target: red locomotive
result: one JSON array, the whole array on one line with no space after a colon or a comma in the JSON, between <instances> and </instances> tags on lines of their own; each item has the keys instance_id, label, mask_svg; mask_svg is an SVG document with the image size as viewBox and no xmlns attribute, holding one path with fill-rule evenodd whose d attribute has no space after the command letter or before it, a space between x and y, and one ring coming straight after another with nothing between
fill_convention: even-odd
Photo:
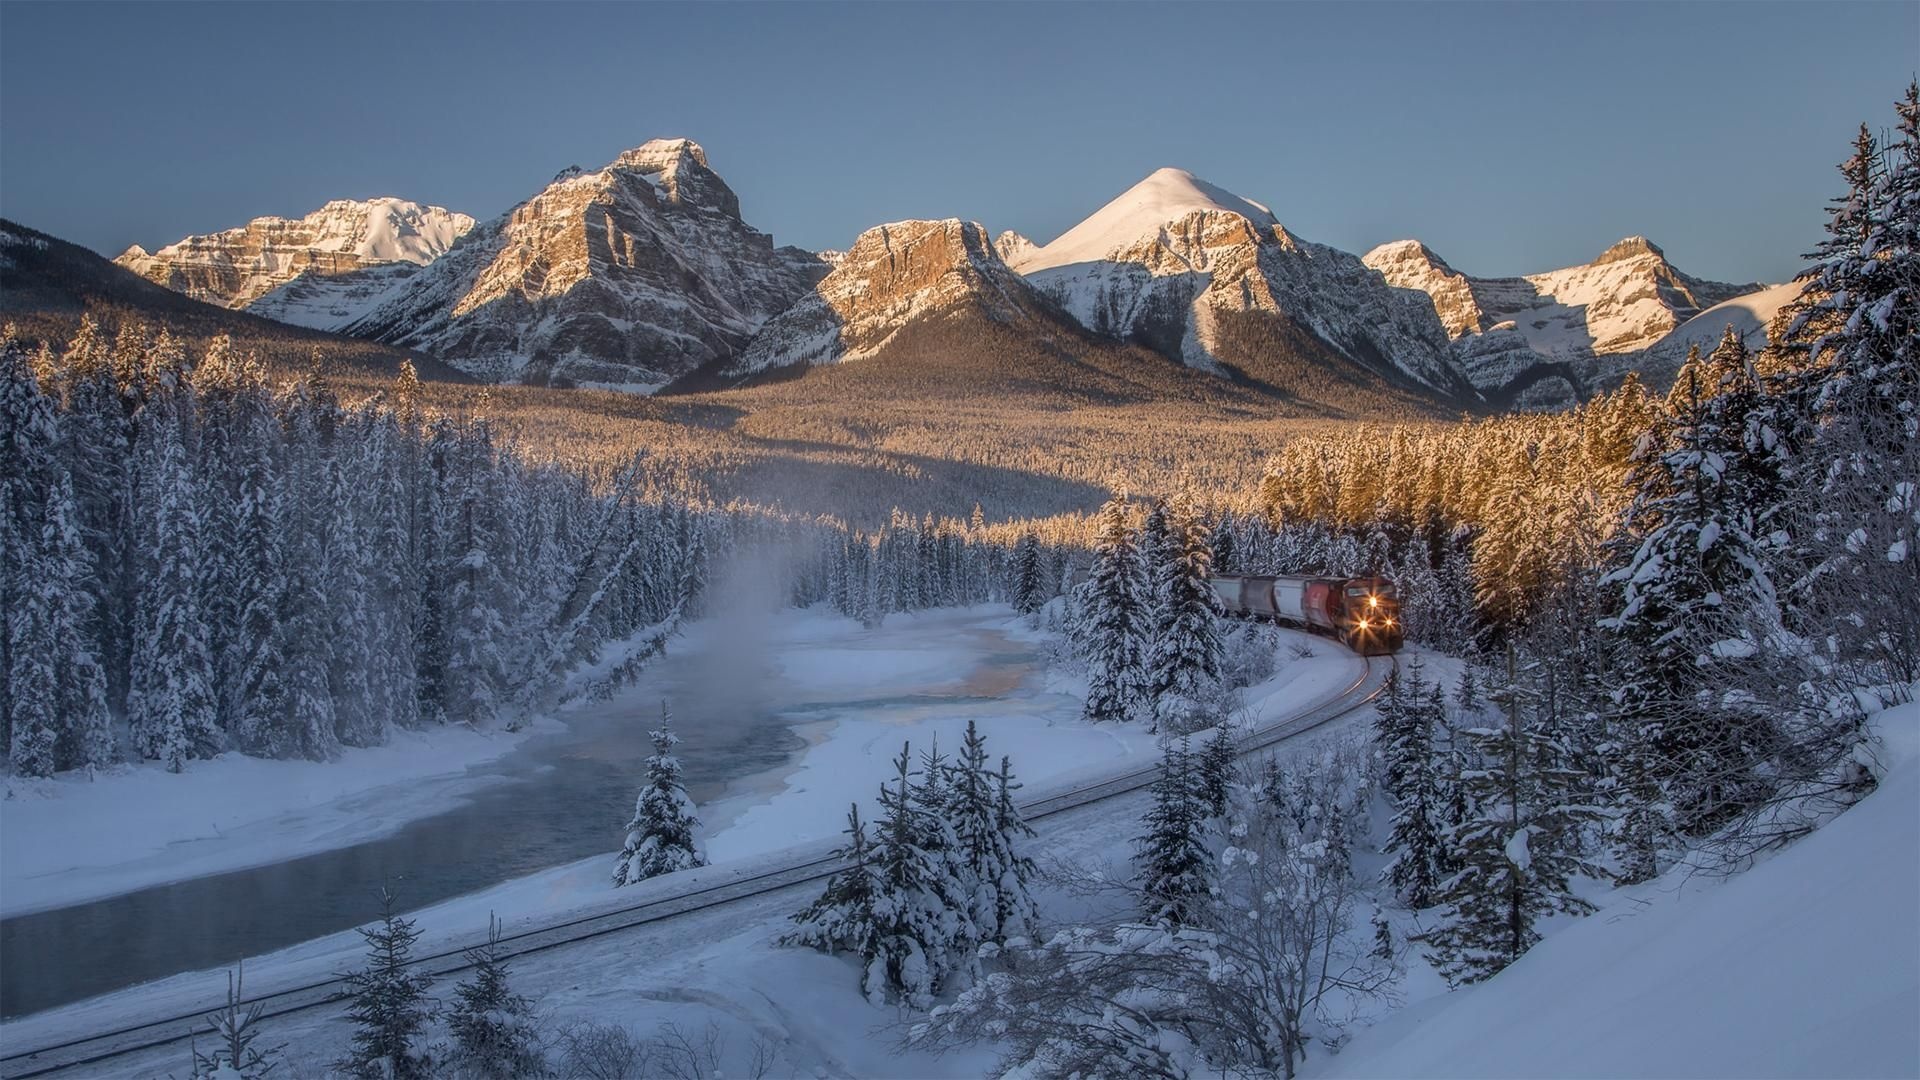
<instances>
[{"instance_id":1,"label":"red locomotive","mask_svg":"<svg viewBox=\"0 0 1920 1080\"><path fill-rule=\"evenodd\" d=\"M1378 576L1345 579L1302 576L1215 576L1210 582L1223 607L1231 614L1294 624L1329 633L1361 655L1381 655L1396 652L1405 642L1397 595L1390 579Z\"/></svg>"}]
</instances>

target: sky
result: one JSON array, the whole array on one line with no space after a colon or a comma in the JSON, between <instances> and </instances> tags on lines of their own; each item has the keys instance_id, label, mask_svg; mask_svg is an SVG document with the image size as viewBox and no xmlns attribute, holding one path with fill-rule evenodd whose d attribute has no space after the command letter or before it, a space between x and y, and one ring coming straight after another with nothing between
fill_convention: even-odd
<instances>
[{"instance_id":1,"label":"sky","mask_svg":"<svg viewBox=\"0 0 1920 1080\"><path fill-rule=\"evenodd\" d=\"M963 217L1046 242L1158 167L1175 165L1268 206L1297 235L1359 253L1389 239L1420 238L1458 269L1483 276L1534 272L1587 261L1623 235L1648 235L1688 272L1725 281L1785 281L1817 240L1849 141L1860 122L1890 128L1893 102L1920 67L1920 3L1266 4L227 4L0 3L0 215L113 255L132 242L151 248L268 214L300 216L330 199L395 195L491 218L532 195L568 164L596 167L652 137L690 136L739 195L747 222L807 249L846 248L863 228L912 217Z\"/></svg>"}]
</instances>

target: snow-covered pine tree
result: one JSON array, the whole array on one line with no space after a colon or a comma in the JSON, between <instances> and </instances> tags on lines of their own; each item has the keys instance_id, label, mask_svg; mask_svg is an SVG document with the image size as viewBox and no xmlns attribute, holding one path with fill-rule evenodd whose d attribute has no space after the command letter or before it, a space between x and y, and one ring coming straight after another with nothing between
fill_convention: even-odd
<instances>
[{"instance_id":1,"label":"snow-covered pine tree","mask_svg":"<svg viewBox=\"0 0 1920 1080\"><path fill-rule=\"evenodd\" d=\"M454 1076L476 1080L505 1080L544 1075L546 1064L531 1000L510 990L508 964L500 947L501 929L498 921L490 917L488 943L467 951L466 956L473 973L455 988L454 999L444 1018L453 1044L439 1066Z\"/></svg>"},{"instance_id":2,"label":"snow-covered pine tree","mask_svg":"<svg viewBox=\"0 0 1920 1080\"><path fill-rule=\"evenodd\" d=\"M1199 913L1212 883L1215 857L1206 842L1206 810L1197 788L1194 763L1189 740L1183 735L1177 743L1169 740L1163 754L1160 773L1152 789L1153 803L1144 821L1147 832L1136 838L1134 862L1141 874L1146 921L1174 925L1187 925Z\"/></svg>"},{"instance_id":3,"label":"snow-covered pine tree","mask_svg":"<svg viewBox=\"0 0 1920 1080\"><path fill-rule=\"evenodd\" d=\"M1424 679L1422 661L1417 657L1407 666L1406 685L1400 687L1397 675L1391 699L1396 699L1391 728L1378 731L1376 740L1384 739L1388 795L1394 807L1391 832L1384 851L1394 856L1382 876L1414 910L1425 908L1435 900L1443 874L1445 855L1443 795L1436 769L1434 732L1440 717L1435 698Z\"/></svg>"},{"instance_id":4,"label":"snow-covered pine tree","mask_svg":"<svg viewBox=\"0 0 1920 1080\"><path fill-rule=\"evenodd\" d=\"M681 740L673 733L671 713L663 700L660 726L649 733L655 751L647 760L647 782L637 799L633 819L629 822L627 838L612 880L616 888L659 875L706 865L704 851L694 832L700 824L693 804L682 783L680 763L672 748Z\"/></svg>"},{"instance_id":5,"label":"snow-covered pine tree","mask_svg":"<svg viewBox=\"0 0 1920 1080\"><path fill-rule=\"evenodd\" d=\"M929 1003L947 974L946 962L965 913L948 908L946 898L951 895L946 860L920 846L927 830L914 801L910 746L905 745L895 762L896 779L881 788L882 819L879 823L876 854L883 899L874 909L879 920L874 953L863 979L863 989L876 1004L891 994L918 1008Z\"/></svg>"},{"instance_id":6,"label":"snow-covered pine tree","mask_svg":"<svg viewBox=\"0 0 1920 1080\"><path fill-rule=\"evenodd\" d=\"M330 434L337 422L337 405L323 384L311 373L291 385L283 403L282 427L286 448L277 529L282 553L277 624L286 709L270 726L265 749L270 756L322 760L337 753L335 698L332 691L333 648L329 612L336 600L326 592L331 576L324 540L328 518L350 516L351 506L329 506Z\"/></svg>"},{"instance_id":7,"label":"snow-covered pine tree","mask_svg":"<svg viewBox=\"0 0 1920 1080\"><path fill-rule=\"evenodd\" d=\"M17 586L9 590L11 605L5 616L8 641L8 670L4 673L8 689L8 756L13 769L22 776L43 777L54 774L60 723L53 619L60 601L48 588L49 563L40 536L23 543L8 546L10 568L6 572L17 576Z\"/></svg>"},{"instance_id":8,"label":"snow-covered pine tree","mask_svg":"<svg viewBox=\"0 0 1920 1080\"><path fill-rule=\"evenodd\" d=\"M1221 574L1232 574L1238 571L1238 553L1234 516L1231 511L1225 511L1211 533L1210 546L1213 556L1213 572Z\"/></svg>"},{"instance_id":9,"label":"snow-covered pine tree","mask_svg":"<svg viewBox=\"0 0 1920 1080\"><path fill-rule=\"evenodd\" d=\"M430 976L410 970L411 951L420 934L415 922L397 915L394 895L382 888L380 922L358 929L368 948L366 967L343 974L351 999L347 1015L357 1025L348 1053L332 1064L344 1074L365 1080L422 1080L432 1074L432 1062L416 1043L433 1012L429 996Z\"/></svg>"},{"instance_id":10,"label":"snow-covered pine tree","mask_svg":"<svg viewBox=\"0 0 1920 1080\"><path fill-rule=\"evenodd\" d=\"M1476 982L1498 972L1540 940L1534 923L1552 912L1587 914L1594 908L1571 889L1575 875L1598 876L1599 870L1583 857L1587 831L1600 815L1582 789L1583 775L1569 763L1565 742L1538 722L1530 671L1522 673L1510 653L1508 678L1494 698L1506 714L1503 726L1466 731L1475 760L1463 778L1470 790L1473 816L1451 837L1458 871L1441 886L1441 900L1448 905L1441 926L1425 936L1433 963L1454 984Z\"/></svg>"},{"instance_id":11,"label":"snow-covered pine tree","mask_svg":"<svg viewBox=\"0 0 1920 1080\"><path fill-rule=\"evenodd\" d=\"M225 671L224 708L233 742L249 753L270 753L279 721L286 711L285 656L280 650L287 638L281 629L284 557L279 525L284 519L281 497L282 438L267 388L248 369L236 369L231 408L232 434L229 440L236 470L233 513L228 517L234 530L227 580L233 594L231 610L235 621L226 637L230 645Z\"/></svg>"},{"instance_id":12,"label":"snow-covered pine tree","mask_svg":"<svg viewBox=\"0 0 1920 1080\"><path fill-rule=\"evenodd\" d=\"M1195 762L1199 783L1199 794L1210 815L1217 818L1226 813L1231 795L1237 750L1231 724L1223 719L1203 747Z\"/></svg>"},{"instance_id":13,"label":"snow-covered pine tree","mask_svg":"<svg viewBox=\"0 0 1920 1080\"><path fill-rule=\"evenodd\" d=\"M1003 757L999 775L991 769L984 738L970 720L959 757L950 770L944 818L950 823L957 842L957 877L970 886L967 914L980 941L1003 943L1010 936L1021 934L1031 921L1034 907L1028 886L1034 874L1034 864L1021 850L1021 843L1031 833L1011 801L1009 788L1012 784L1009 762Z\"/></svg>"},{"instance_id":14,"label":"snow-covered pine tree","mask_svg":"<svg viewBox=\"0 0 1920 1080\"><path fill-rule=\"evenodd\" d=\"M152 441L155 486L149 527L143 530L157 547L150 555L153 572L141 591L133 668L138 682L131 688L130 703L136 709L128 719L141 754L161 760L177 773L190 758L210 756L220 749L212 660L198 600L197 562L200 552L200 529L195 496L176 422L160 422L143 426L142 437Z\"/></svg>"},{"instance_id":15,"label":"snow-covered pine tree","mask_svg":"<svg viewBox=\"0 0 1920 1080\"><path fill-rule=\"evenodd\" d=\"M506 644L504 569L500 559L498 512L503 503L494 487L497 478L491 432L483 421L473 421L453 436L452 458L446 478L444 511L448 516L447 546L443 553L447 594L444 602L447 654L440 701L449 721L481 726L491 722L497 710L503 673L510 666L503 654Z\"/></svg>"},{"instance_id":16,"label":"snow-covered pine tree","mask_svg":"<svg viewBox=\"0 0 1920 1080\"><path fill-rule=\"evenodd\" d=\"M1695 349L1677 377L1666 418L1636 449L1633 479L1638 489L1620 544L1637 546L1604 581L1620 589L1616 613L1602 624L1617 633L1626 663L1616 664L1611 727L1618 734L1640 724L1659 723L1659 737L1651 741L1681 829L1708 831L1753 803L1768 718L1745 710L1727 710L1693 693L1701 678L1700 664L1741 663L1751 652L1722 652L1721 642L1738 639L1743 613L1773 604L1773 589L1765 570L1763 544L1753 536L1753 510L1729 465L1741 457L1741 431L1730 429L1707 384L1712 372ZM1642 736L1621 736L1627 744Z\"/></svg>"},{"instance_id":17,"label":"snow-covered pine tree","mask_svg":"<svg viewBox=\"0 0 1920 1080\"><path fill-rule=\"evenodd\" d=\"M8 337L0 346L0 551L23 552L37 545L46 516L42 502L59 472L54 453L59 437L53 400L44 390L26 345L12 337L10 324ZM14 639L29 632L14 625L26 612L26 596L34 584L29 560L17 557L0 560L0 746L12 745Z\"/></svg>"},{"instance_id":18,"label":"snow-covered pine tree","mask_svg":"<svg viewBox=\"0 0 1920 1080\"><path fill-rule=\"evenodd\" d=\"M1033 532L1025 532L1019 539L1014 556L1013 607L1023 614L1031 614L1038 611L1046 599L1038 537Z\"/></svg>"},{"instance_id":19,"label":"snow-covered pine tree","mask_svg":"<svg viewBox=\"0 0 1920 1080\"><path fill-rule=\"evenodd\" d=\"M1146 651L1149 609L1145 597L1148 587L1126 520L1123 500L1111 500L1101 510L1092 571L1082 593L1084 622L1076 634L1084 644L1088 668L1088 689L1083 713L1087 720L1122 722L1148 714Z\"/></svg>"},{"instance_id":20,"label":"snow-covered pine tree","mask_svg":"<svg viewBox=\"0 0 1920 1080\"><path fill-rule=\"evenodd\" d=\"M1039 874L1035 862L1022 851L1026 842L1036 834L1026 821L1013 796L1022 786L1014 777L1008 755L1003 755L994 777L995 821L1003 846L1010 854L997 889L997 913L999 932L1002 937L1010 937L1030 931L1037 920L1037 904L1031 893L1032 883Z\"/></svg>"},{"instance_id":21,"label":"snow-covered pine tree","mask_svg":"<svg viewBox=\"0 0 1920 1080\"><path fill-rule=\"evenodd\" d=\"M1920 313L1920 119L1920 87L1912 83L1897 106L1897 136L1883 152L1863 123L1852 154L1840 168L1849 190L1834 205L1825 240L1815 252L1784 336L1783 350L1797 365L1780 380L1786 397L1805 403L1815 425L1800 482L1788 496L1808 517L1795 540L1806 548L1807 570L1793 585L1808 636L1833 642L1845 652L1841 662L1885 667L1894 683L1920 677L1920 608L1912 604L1857 604L1854 597L1913 595L1920 586L1920 485Z\"/></svg>"},{"instance_id":22,"label":"snow-covered pine tree","mask_svg":"<svg viewBox=\"0 0 1920 1080\"><path fill-rule=\"evenodd\" d=\"M101 767L113 762L116 752L106 677L95 639L89 629L94 625L93 592L87 585L93 574L87 549L79 533L70 479L63 476L49 493L39 552L48 612L51 652L55 662L59 739L55 750L58 769Z\"/></svg>"},{"instance_id":23,"label":"snow-covered pine tree","mask_svg":"<svg viewBox=\"0 0 1920 1080\"><path fill-rule=\"evenodd\" d=\"M1164 560L1153 570L1159 604L1151 645L1148 688L1152 696L1158 725L1175 734L1191 731L1215 718L1206 714L1219 677L1220 655L1218 601L1209 583L1211 562L1207 533L1193 509L1189 496L1181 495L1165 510L1170 536Z\"/></svg>"},{"instance_id":24,"label":"snow-covered pine tree","mask_svg":"<svg viewBox=\"0 0 1920 1080\"><path fill-rule=\"evenodd\" d=\"M860 958L862 973L861 989L873 1001L883 1001L889 986L882 948L894 906L882 868L879 849L870 842L856 802L850 805L846 841L836 853L842 868L833 875L819 899L792 917L800 927L781 938L784 944L810 947L828 953L851 952Z\"/></svg>"}]
</instances>

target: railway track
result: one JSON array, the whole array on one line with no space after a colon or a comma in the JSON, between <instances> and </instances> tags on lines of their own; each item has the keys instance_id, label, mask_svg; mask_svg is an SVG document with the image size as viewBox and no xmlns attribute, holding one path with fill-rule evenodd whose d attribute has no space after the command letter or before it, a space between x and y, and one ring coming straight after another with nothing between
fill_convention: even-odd
<instances>
[{"instance_id":1,"label":"railway track","mask_svg":"<svg viewBox=\"0 0 1920 1080\"><path fill-rule=\"evenodd\" d=\"M500 949L509 958L537 953L828 878L840 867L837 857L815 857L611 911L569 919L503 936ZM208 1035L212 1029L204 1017L221 1005L215 1002L193 1012L173 1015L97 1034L0 1055L0 1080L18 1080L101 1064L120 1057ZM1363 672L1336 697L1287 719L1251 730L1239 739L1239 753L1245 757L1307 732L1365 706L1380 690L1393 666L1392 657L1362 657ZM1026 819L1033 822L1150 787L1157 774L1157 763L1065 791L1037 797L1021 804ZM260 1005L262 1020L338 1004L347 996L343 980L332 978L248 998L242 1006ZM464 946L421 956L413 968L440 977L469 969Z\"/></svg>"}]
</instances>

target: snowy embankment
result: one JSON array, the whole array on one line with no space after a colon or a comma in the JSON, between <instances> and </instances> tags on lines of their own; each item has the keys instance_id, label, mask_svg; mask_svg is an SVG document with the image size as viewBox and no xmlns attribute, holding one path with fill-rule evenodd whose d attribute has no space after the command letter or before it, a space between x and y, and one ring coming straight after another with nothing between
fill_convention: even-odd
<instances>
[{"instance_id":1,"label":"snowy embankment","mask_svg":"<svg viewBox=\"0 0 1920 1080\"><path fill-rule=\"evenodd\" d=\"M89 777L76 771L45 779L6 778L0 804L0 915L12 917L165 884L258 866L375 840L451 805L503 777L477 768L507 756L530 737L563 731L560 721L544 716L511 731L452 726L395 731L383 746L346 749L333 761L269 760L232 752L191 764L183 775L170 773L158 762L127 763ZM664 628L652 627L605 647L601 661L571 674L566 687L574 692L588 688Z\"/></svg>"},{"instance_id":2,"label":"snowy embankment","mask_svg":"<svg viewBox=\"0 0 1920 1080\"><path fill-rule=\"evenodd\" d=\"M1817 831L1744 873L1727 878L1680 869L1644 886L1621 891L1596 915L1569 923L1488 982L1395 1011L1334 1057L1310 1059L1307 1072L1330 1077L1920 1077L1920 823L1920 709L1910 703L1879 714L1884 775L1879 789Z\"/></svg>"},{"instance_id":3,"label":"snowy embankment","mask_svg":"<svg viewBox=\"0 0 1920 1080\"><path fill-rule=\"evenodd\" d=\"M76 773L45 780L9 779L0 815L0 914L14 916L190 878L250 867L376 839L471 792L483 780L469 770L511 752L525 737L558 726L550 719L516 732L485 733L462 727L396 732L385 746L347 750L332 762L274 761L232 753L191 765L185 776L170 773L154 761L103 771L91 780Z\"/></svg>"}]
</instances>

